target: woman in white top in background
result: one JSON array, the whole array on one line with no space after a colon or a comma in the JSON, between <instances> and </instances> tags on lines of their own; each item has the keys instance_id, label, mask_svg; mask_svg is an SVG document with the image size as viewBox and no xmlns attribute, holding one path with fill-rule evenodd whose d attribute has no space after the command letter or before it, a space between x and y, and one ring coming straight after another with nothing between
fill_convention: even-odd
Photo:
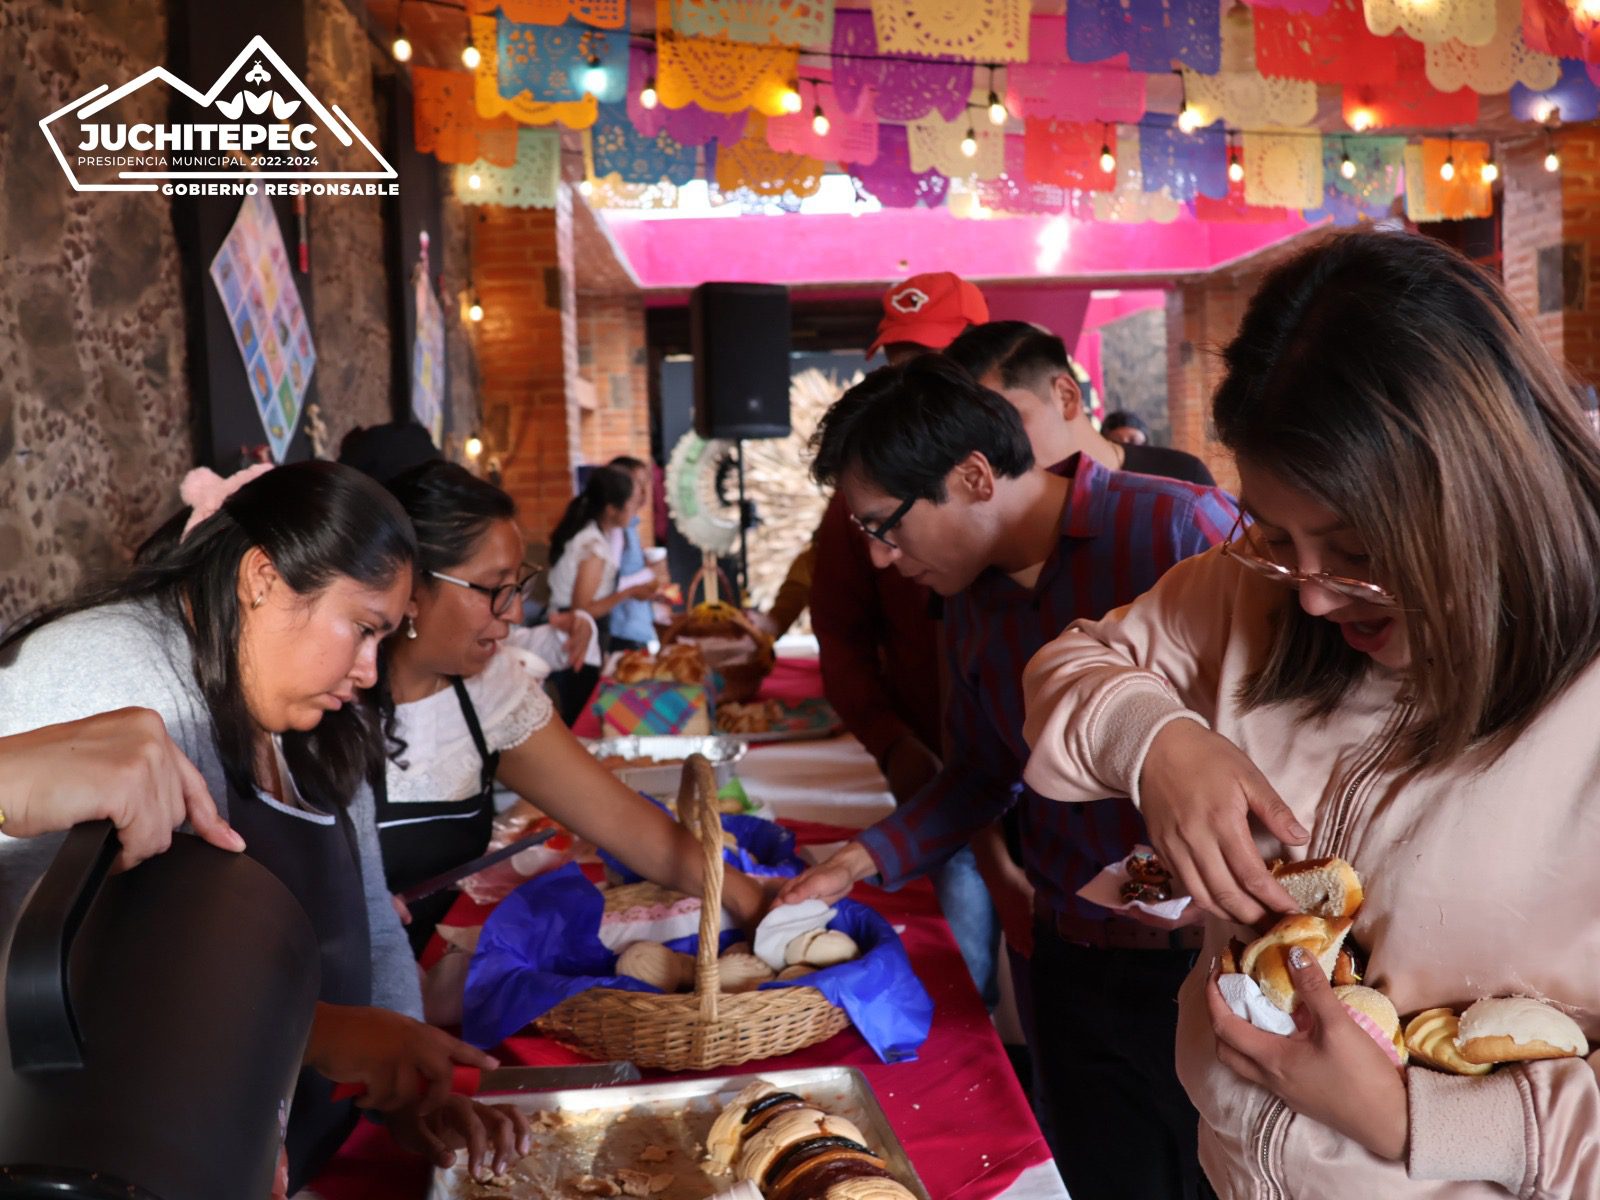
<instances>
[{"instance_id":1,"label":"woman in white top in background","mask_svg":"<svg viewBox=\"0 0 1600 1200\"><path fill-rule=\"evenodd\" d=\"M582 610L601 621L623 599L652 599L659 587L653 580L617 591L621 534L635 516L644 499L628 472L605 466L592 471L581 493L572 500L551 536L549 581L552 608ZM606 631L602 622L603 643Z\"/></svg>"},{"instance_id":2,"label":"woman in white top in background","mask_svg":"<svg viewBox=\"0 0 1600 1200\"><path fill-rule=\"evenodd\" d=\"M492 832L496 780L584 839L599 845L645 879L693 896L702 891L703 861L697 838L603 767L553 714L552 705L517 649L504 644L531 574L523 565L524 540L515 522L515 504L507 494L459 466L436 461L400 475L389 486L417 530L418 565L411 609L403 629L385 641L376 695L390 749L378 800L378 827L389 889L397 893L485 852ZM425 1013L436 1024L456 1024L460 1018L467 954L451 954L430 971L423 987ZM742 927L753 928L764 906L764 894L754 881L730 868L724 887L724 907ZM449 890L420 901L408 911L413 945L418 954L457 893Z\"/></svg>"}]
</instances>

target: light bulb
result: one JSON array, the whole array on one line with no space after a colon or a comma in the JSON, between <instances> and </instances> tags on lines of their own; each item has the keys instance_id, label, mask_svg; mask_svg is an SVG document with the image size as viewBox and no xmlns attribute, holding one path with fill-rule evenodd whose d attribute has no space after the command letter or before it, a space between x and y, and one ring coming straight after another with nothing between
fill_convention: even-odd
<instances>
[{"instance_id":1,"label":"light bulb","mask_svg":"<svg viewBox=\"0 0 1600 1200\"><path fill-rule=\"evenodd\" d=\"M468 314L469 320L475 323L483 321L484 311L482 304L475 300L470 305L468 309ZM469 454L476 454L469 447Z\"/></svg>"},{"instance_id":2,"label":"light bulb","mask_svg":"<svg viewBox=\"0 0 1600 1200\"><path fill-rule=\"evenodd\" d=\"M1357 132L1363 132L1371 128L1376 120L1370 109L1359 108L1352 113L1349 119L1349 123L1352 129Z\"/></svg>"},{"instance_id":3,"label":"light bulb","mask_svg":"<svg viewBox=\"0 0 1600 1200\"><path fill-rule=\"evenodd\" d=\"M975 157L978 151L978 144L975 136L975 132L970 126L960 144L960 148L963 155L969 158Z\"/></svg>"},{"instance_id":4,"label":"light bulb","mask_svg":"<svg viewBox=\"0 0 1600 1200\"><path fill-rule=\"evenodd\" d=\"M478 436L474 435L468 437L464 444L464 449L466 454L469 458L476 459L481 455L483 448L483 444L481 440ZM481 308L478 310L481 318Z\"/></svg>"},{"instance_id":5,"label":"light bulb","mask_svg":"<svg viewBox=\"0 0 1600 1200\"><path fill-rule=\"evenodd\" d=\"M1456 172L1453 156L1447 158L1440 168L1440 178L1448 183L1454 179Z\"/></svg>"},{"instance_id":6,"label":"light bulb","mask_svg":"<svg viewBox=\"0 0 1600 1200\"><path fill-rule=\"evenodd\" d=\"M461 59L464 66L469 70L476 70L481 62L481 54L475 45L469 44L462 50Z\"/></svg>"},{"instance_id":7,"label":"light bulb","mask_svg":"<svg viewBox=\"0 0 1600 1200\"><path fill-rule=\"evenodd\" d=\"M830 128L830 122L819 104L814 107L812 122L813 132L819 137L826 136Z\"/></svg>"},{"instance_id":8,"label":"light bulb","mask_svg":"<svg viewBox=\"0 0 1600 1200\"><path fill-rule=\"evenodd\" d=\"M1486 184L1491 184L1498 179L1500 172L1498 167L1494 160L1490 158L1481 165L1481 175L1482 181Z\"/></svg>"},{"instance_id":9,"label":"light bulb","mask_svg":"<svg viewBox=\"0 0 1600 1200\"><path fill-rule=\"evenodd\" d=\"M1116 168L1116 159L1108 144L1103 144L1099 157L1099 165L1103 173L1108 174L1114 173Z\"/></svg>"},{"instance_id":10,"label":"light bulb","mask_svg":"<svg viewBox=\"0 0 1600 1200\"><path fill-rule=\"evenodd\" d=\"M790 84L781 95L781 107L783 112L790 114L800 113L802 106L802 99L796 84Z\"/></svg>"},{"instance_id":11,"label":"light bulb","mask_svg":"<svg viewBox=\"0 0 1600 1200\"><path fill-rule=\"evenodd\" d=\"M1009 118L1009 113L1006 107L1001 101L995 92L991 91L988 98L988 113L991 123L996 126L1003 126Z\"/></svg>"},{"instance_id":12,"label":"light bulb","mask_svg":"<svg viewBox=\"0 0 1600 1200\"><path fill-rule=\"evenodd\" d=\"M1561 165L1561 161L1557 152L1553 149L1544 157L1544 169L1548 172L1553 173L1559 171Z\"/></svg>"},{"instance_id":13,"label":"light bulb","mask_svg":"<svg viewBox=\"0 0 1600 1200\"><path fill-rule=\"evenodd\" d=\"M583 75L583 85L585 92L597 96L606 90L607 76L605 67L596 60L592 60Z\"/></svg>"},{"instance_id":14,"label":"light bulb","mask_svg":"<svg viewBox=\"0 0 1600 1200\"><path fill-rule=\"evenodd\" d=\"M481 174L474 172L469 174L467 182L470 190L480 190L482 186Z\"/></svg>"},{"instance_id":15,"label":"light bulb","mask_svg":"<svg viewBox=\"0 0 1600 1200\"><path fill-rule=\"evenodd\" d=\"M1580 0L1579 6L1579 10L1582 15L1589 18L1600 18L1600 0Z\"/></svg>"},{"instance_id":16,"label":"light bulb","mask_svg":"<svg viewBox=\"0 0 1600 1200\"><path fill-rule=\"evenodd\" d=\"M653 75L647 81L639 94L639 104L646 110L656 109L659 99Z\"/></svg>"},{"instance_id":17,"label":"light bulb","mask_svg":"<svg viewBox=\"0 0 1600 1200\"><path fill-rule=\"evenodd\" d=\"M1192 134L1201 126L1201 120L1198 114L1185 103L1177 118L1178 129L1187 134Z\"/></svg>"},{"instance_id":18,"label":"light bulb","mask_svg":"<svg viewBox=\"0 0 1600 1200\"><path fill-rule=\"evenodd\" d=\"M413 48L411 43L402 32L395 38L391 48L393 58L397 61L403 63L411 60L413 53Z\"/></svg>"},{"instance_id":19,"label":"light bulb","mask_svg":"<svg viewBox=\"0 0 1600 1200\"><path fill-rule=\"evenodd\" d=\"M1245 173L1241 162L1236 158L1231 158L1227 170L1229 180L1234 183L1238 183L1243 181Z\"/></svg>"},{"instance_id":20,"label":"light bulb","mask_svg":"<svg viewBox=\"0 0 1600 1200\"><path fill-rule=\"evenodd\" d=\"M1357 171L1356 164L1352 161L1346 152L1342 157L1339 169L1342 177L1347 180L1355 179Z\"/></svg>"},{"instance_id":21,"label":"light bulb","mask_svg":"<svg viewBox=\"0 0 1600 1200\"><path fill-rule=\"evenodd\" d=\"M1535 119L1541 124L1547 124L1557 111L1557 107L1553 102L1546 100L1540 102L1535 111Z\"/></svg>"},{"instance_id":22,"label":"light bulb","mask_svg":"<svg viewBox=\"0 0 1600 1200\"><path fill-rule=\"evenodd\" d=\"M587 197L591 195L593 191L593 184L590 179L586 178L581 180L578 186L581 195Z\"/></svg>"}]
</instances>

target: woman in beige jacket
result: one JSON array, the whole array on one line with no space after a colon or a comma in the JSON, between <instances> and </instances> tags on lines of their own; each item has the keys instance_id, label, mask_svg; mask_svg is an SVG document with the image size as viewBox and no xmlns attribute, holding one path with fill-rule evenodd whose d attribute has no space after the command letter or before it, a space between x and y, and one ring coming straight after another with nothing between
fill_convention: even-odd
<instances>
[{"instance_id":1,"label":"woman in beige jacket","mask_svg":"<svg viewBox=\"0 0 1600 1200\"><path fill-rule=\"evenodd\" d=\"M1406 235L1362 233L1330 237L1273 272L1250 305L1213 404L1217 432L1239 461L1243 501L1255 524L1228 545L1174 567L1150 594L1101 621L1076 625L1034 658L1026 673L1031 786L1064 802L1127 794L1140 808L1156 845L1210 916L1207 949L1180 994L1179 1073L1201 1116L1201 1160L1222 1198L1600 1197L1600 1096L1593 1057L1504 1066L1479 1079L1395 1067L1346 1014L1315 966L1295 971L1300 1031L1285 1039L1255 1029L1227 1012L1208 969L1230 936L1292 907L1262 858L1343 855L1362 873L1367 893L1351 936L1369 953L1368 978L1403 1014L1495 996L1542 996L1600 1036L1600 664L1600 445L1579 411L1571 384L1489 277L1436 242Z\"/></svg>"}]
</instances>

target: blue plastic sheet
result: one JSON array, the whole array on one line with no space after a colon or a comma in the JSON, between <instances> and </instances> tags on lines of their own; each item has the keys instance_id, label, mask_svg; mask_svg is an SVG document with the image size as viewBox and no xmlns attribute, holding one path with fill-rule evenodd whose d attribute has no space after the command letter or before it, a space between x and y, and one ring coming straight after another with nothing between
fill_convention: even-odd
<instances>
[{"instance_id":1,"label":"blue plastic sheet","mask_svg":"<svg viewBox=\"0 0 1600 1200\"><path fill-rule=\"evenodd\" d=\"M600 942L598 934L603 913L603 896L575 865L570 865L527 882L498 906L485 925L467 979L463 1032L467 1041L484 1048L496 1045L571 996L594 986L648 992L657 990L639 981L615 974L616 955ZM830 927L851 935L863 953L854 961L815 972L798 981L766 984L764 988L811 985L844 1011L881 1060L891 1062L914 1059L931 1026L933 1003L912 969L902 943L888 922L871 909L843 900ZM693 955L698 939L692 936L667 943L670 948ZM738 930L723 931L718 949L744 938Z\"/></svg>"},{"instance_id":2,"label":"blue plastic sheet","mask_svg":"<svg viewBox=\"0 0 1600 1200\"><path fill-rule=\"evenodd\" d=\"M723 857L725 862L748 874L763 876L791 876L799 873L806 866L796 853L793 833L774 822L748 815L723 814L721 820L724 831L734 835L738 847L725 847ZM606 851L601 850L598 855L607 868L625 883L637 882L642 878ZM667 810L667 806L659 800L644 793L639 793L658 807Z\"/></svg>"}]
</instances>

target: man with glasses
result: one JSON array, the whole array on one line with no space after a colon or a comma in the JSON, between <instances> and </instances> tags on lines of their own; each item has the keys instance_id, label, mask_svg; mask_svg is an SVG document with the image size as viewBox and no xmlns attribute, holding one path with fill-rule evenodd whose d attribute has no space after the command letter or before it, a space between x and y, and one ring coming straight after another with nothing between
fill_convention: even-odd
<instances>
[{"instance_id":1,"label":"man with glasses","mask_svg":"<svg viewBox=\"0 0 1600 1200\"><path fill-rule=\"evenodd\" d=\"M1097 617L1147 590L1172 563L1222 542L1238 513L1228 496L1214 489L1107 469L1083 453L1049 470L1037 465L1017 409L940 355L871 374L828 412L819 431L814 472L820 482L836 483L854 519L872 540L873 562L944 595L950 695L945 716L949 754L936 778L906 805L785 888L781 899L836 898L872 874L891 887L938 864L1021 800L1022 856L1037 899L1030 976L1037 1013L1027 1032L1040 1068L1047 1134L1074 1200L1132 1196L1193 1197L1204 1195L1195 1149L1197 1120L1172 1069L1177 990L1191 963L1199 931L1158 929L1082 900L1075 893L1103 867L1126 857L1145 836L1138 813L1125 799L1070 806L1045 800L1024 787L1022 671L1031 655L1076 619Z\"/></svg>"}]
</instances>

